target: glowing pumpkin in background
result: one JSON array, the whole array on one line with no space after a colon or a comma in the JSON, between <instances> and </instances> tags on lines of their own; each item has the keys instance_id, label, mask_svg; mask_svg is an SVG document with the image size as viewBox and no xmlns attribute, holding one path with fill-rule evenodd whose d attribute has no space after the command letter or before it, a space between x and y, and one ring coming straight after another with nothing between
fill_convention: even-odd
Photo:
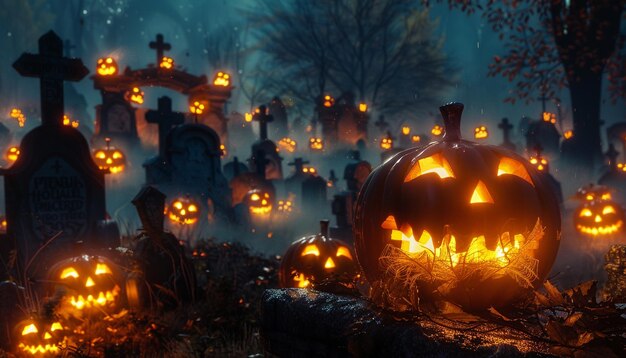
<instances>
[{"instance_id":1,"label":"glowing pumpkin in background","mask_svg":"<svg viewBox=\"0 0 626 358\"><path fill-rule=\"evenodd\" d=\"M244 198L244 202L247 206L251 215L256 216L265 216L271 214L273 207L273 195L268 191L263 190L259 189L253 189L248 192Z\"/></svg>"},{"instance_id":2,"label":"glowing pumpkin in background","mask_svg":"<svg viewBox=\"0 0 626 358\"><path fill-rule=\"evenodd\" d=\"M230 75L227 73L220 71L215 75L215 77L213 83L214 85L219 86L228 87L230 83Z\"/></svg>"},{"instance_id":3,"label":"glowing pumpkin in background","mask_svg":"<svg viewBox=\"0 0 626 358\"><path fill-rule=\"evenodd\" d=\"M355 247L359 263L371 284L400 285L409 296L417 292L421 300L445 299L460 305L469 311L507 305L531 288L541 283L551 268L559 247L560 215L558 201L549 184L525 159L501 147L475 144L460 138L460 122L463 104L453 103L440 108L445 124L445 133L441 141L431 143L425 147L409 149L400 153L374 170L361 189L355 208Z\"/></svg>"},{"instance_id":4,"label":"glowing pumpkin in background","mask_svg":"<svg viewBox=\"0 0 626 358\"><path fill-rule=\"evenodd\" d=\"M105 76L111 76L116 75L118 71L118 67L116 61L111 57L107 57L105 58L101 58L97 60L97 71L98 75Z\"/></svg>"},{"instance_id":5,"label":"glowing pumpkin in background","mask_svg":"<svg viewBox=\"0 0 626 358\"><path fill-rule=\"evenodd\" d=\"M166 214L169 219L174 223L184 225L192 225L196 223L199 219L200 215L200 209L198 203L192 199L188 197L180 197L175 199L170 203L166 209Z\"/></svg>"},{"instance_id":6,"label":"glowing pumpkin in background","mask_svg":"<svg viewBox=\"0 0 626 358\"><path fill-rule=\"evenodd\" d=\"M15 162L18 158L20 154L20 148L17 146L11 146L13 147L9 147L6 153L6 158L9 163L11 163Z\"/></svg>"},{"instance_id":7,"label":"glowing pumpkin in background","mask_svg":"<svg viewBox=\"0 0 626 358\"><path fill-rule=\"evenodd\" d=\"M0 233L6 233L7 229L7 220L5 216L4 215L0 215Z\"/></svg>"},{"instance_id":8,"label":"glowing pumpkin in background","mask_svg":"<svg viewBox=\"0 0 626 358\"><path fill-rule=\"evenodd\" d=\"M278 142L278 146L282 149L287 151L291 153L295 152L297 148L297 142L294 140L288 137L284 137Z\"/></svg>"},{"instance_id":9,"label":"glowing pumpkin in background","mask_svg":"<svg viewBox=\"0 0 626 358\"><path fill-rule=\"evenodd\" d=\"M19 356L26 356L49 357L57 356L60 352L61 344L66 341L66 328L58 321L47 322L41 319L30 318L19 323L15 329L15 339L17 343L16 352Z\"/></svg>"},{"instance_id":10,"label":"glowing pumpkin in background","mask_svg":"<svg viewBox=\"0 0 626 358\"><path fill-rule=\"evenodd\" d=\"M132 89L126 92L125 96L126 100L137 104L143 104L144 102L144 92L138 87L133 87Z\"/></svg>"},{"instance_id":11,"label":"glowing pumpkin in background","mask_svg":"<svg viewBox=\"0 0 626 358\"><path fill-rule=\"evenodd\" d=\"M163 56L160 63L159 62L159 67L162 69L169 70L174 68L174 64L175 64L173 59L169 57L165 56Z\"/></svg>"},{"instance_id":12,"label":"glowing pumpkin in background","mask_svg":"<svg viewBox=\"0 0 626 358\"><path fill-rule=\"evenodd\" d=\"M432 129L431 130L431 134L435 136L439 136L443 134L444 129L442 126L438 125L434 125Z\"/></svg>"},{"instance_id":13,"label":"glowing pumpkin in background","mask_svg":"<svg viewBox=\"0 0 626 358\"><path fill-rule=\"evenodd\" d=\"M328 108L333 106L335 102L335 100L332 96L328 95L325 95L323 99L323 106Z\"/></svg>"},{"instance_id":14,"label":"glowing pumpkin in background","mask_svg":"<svg viewBox=\"0 0 626 358\"><path fill-rule=\"evenodd\" d=\"M324 142L322 138L318 137L311 137L309 140L309 148L313 151L322 151L324 148Z\"/></svg>"},{"instance_id":15,"label":"glowing pumpkin in background","mask_svg":"<svg viewBox=\"0 0 626 358\"><path fill-rule=\"evenodd\" d=\"M281 287L285 288L290 287L308 287L312 281L319 282L334 275L339 279L343 276L351 280L355 277L357 272L353 254L351 248L343 241L330 238L328 234L328 220L320 221L321 230L319 234L302 238L292 243L283 256L279 271L279 279Z\"/></svg>"},{"instance_id":16,"label":"glowing pumpkin in background","mask_svg":"<svg viewBox=\"0 0 626 358\"><path fill-rule=\"evenodd\" d=\"M381 140L379 145L382 150L389 150L393 148L393 139L390 134L391 133L387 133L387 134L385 137L381 138Z\"/></svg>"},{"instance_id":17,"label":"glowing pumpkin in background","mask_svg":"<svg viewBox=\"0 0 626 358\"><path fill-rule=\"evenodd\" d=\"M126 157L122 151L110 145L110 138L105 138L106 143L106 147L101 149L94 151L93 155L94 161L98 167L102 170L109 170L113 174L121 173L125 170L126 164Z\"/></svg>"},{"instance_id":18,"label":"glowing pumpkin in background","mask_svg":"<svg viewBox=\"0 0 626 358\"><path fill-rule=\"evenodd\" d=\"M84 255L67 259L58 263L51 268L48 280L52 283L50 298L62 291L62 303L58 312L62 315L67 314L74 317L80 317L85 313L89 314L114 313L122 307L121 289L123 282L123 277L115 265L109 260L102 256Z\"/></svg>"},{"instance_id":19,"label":"glowing pumpkin in background","mask_svg":"<svg viewBox=\"0 0 626 358\"><path fill-rule=\"evenodd\" d=\"M589 237L608 236L614 235L622 232L624 224L624 212L620 205L613 200L609 189L604 186L596 186L590 184L581 188L577 192L576 197L582 201L582 205L574 212L574 224L577 231Z\"/></svg>"},{"instance_id":20,"label":"glowing pumpkin in background","mask_svg":"<svg viewBox=\"0 0 626 358\"><path fill-rule=\"evenodd\" d=\"M474 129L474 138L480 140L487 139L489 135L487 127L483 125L479 126Z\"/></svg>"}]
</instances>

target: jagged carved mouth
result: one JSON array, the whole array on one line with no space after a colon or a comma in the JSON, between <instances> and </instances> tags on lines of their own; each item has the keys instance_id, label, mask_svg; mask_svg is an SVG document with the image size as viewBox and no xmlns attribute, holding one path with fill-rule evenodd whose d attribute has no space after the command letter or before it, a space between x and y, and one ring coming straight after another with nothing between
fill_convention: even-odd
<instances>
[{"instance_id":1,"label":"jagged carved mouth","mask_svg":"<svg viewBox=\"0 0 626 358\"><path fill-rule=\"evenodd\" d=\"M617 223L610 225L591 227L578 224L577 228L581 233L593 236L606 235L610 235L616 233L622 229L623 225L623 221L619 220Z\"/></svg>"},{"instance_id":2,"label":"jagged carved mouth","mask_svg":"<svg viewBox=\"0 0 626 358\"><path fill-rule=\"evenodd\" d=\"M96 295L89 294L85 297L82 295L76 295L68 297L67 301L75 308L79 310L88 309L94 307L102 307L110 305L115 303L120 290L119 286L115 286L112 290L101 291Z\"/></svg>"},{"instance_id":3,"label":"jagged carved mouth","mask_svg":"<svg viewBox=\"0 0 626 358\"><path fill-rule=\"evenodd\" d=\"M454 267L460 264L477 264L487 262L492 262L501 267L506 267L516 255L523 251L528 254L529 250L537 249L537 241L544 235L539 220L532 231L526 234L505 231L498 236L496 247L492 250L487 247L485 235L472 236L470 243L465 251L457 250L457 238L452 234L446 234L440 245L436 248L431 233L424 229L416 237L410 225L406 225L400 230L396 227L395 220L386 219L381 226L391 231L390 239L401 244L401 250L410 256L418 256L424 254L428 257L442 259L442 257Z\"/></svg>"},{"instance_id":4,"label":"jagged carved mouth","mask_svg":"<svg viewBox=\"0 0 626 358\"><path fill-rule=\"evenodd\" d=\"M251 206L249 209L251 213L259 215L267 214L271 212L272 210L272 205L268 205L266 206Z\"/></svg>"},{"instance_id":5,"label":"jagged carved mouth","mask_svg":"<svg viewBox=\"0 0 626 358\"><path fill-rule=\"evenodd\" d=\"M30 353L31 355L51 353L55 354L59 352L59 348L56 344L34 345L27 345L21 342L17 347L26 353Z\"/></svg>"}]
</instances>

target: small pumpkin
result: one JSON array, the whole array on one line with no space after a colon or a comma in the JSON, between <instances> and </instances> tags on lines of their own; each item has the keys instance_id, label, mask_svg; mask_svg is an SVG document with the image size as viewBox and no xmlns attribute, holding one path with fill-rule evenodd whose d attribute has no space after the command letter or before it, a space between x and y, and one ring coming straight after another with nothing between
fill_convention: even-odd
<instances>
[{"instance_id":1,"label":"small pumpkin","mask_svg":"<svg viewBox=\"0 0 626 358\"><path fill-rule=\"evenodd\" d=\"M581 188L577 191L576 197L582 201L581 206L577 208L574 214L574 224L577 231L584 235L595 238L605 236L611 236L622 232L625 218L623 210L619 204L613 200L609 189L604 186L596 186L591 184Z\"/></svg>"},{"instance_id":2,"label":"small pumpkin","mask_svg":"<svg viewBox=\"0 0 626 358\"><path fill-rule=\"evenodd\" d=\"M159 62L159 67L162 69L168 70L173 69L175 64L173 59L169 57L165 56L163 56L160 63Z\"/></svg>"},{"instance_id":3,"label":"small pumpkin","mask_svg":"<svg viewBox=\"0 0 626 358\"><path fill-rule=\"evenodd\" d=\"M230 75L227 73L220 71L216 73L213 83L214 85L219 86L228 87L230 84Z\"/></svg>"},{"instance_id":4,"label":"small pumpkin","mask_svg":"<svg viewBox=\"0 0 626 358\"><path fill-rule=\"evenodd\" d=\"M199 219L200 215L200 211L199 204L194 200L187 196L185 197L180 197L176 198L170 202L166 209L166 214L169 219L174 223L184 225L192 225L196 223Z\"/></svg>"},{"instance_id":5,"label":"small pumpkin","mask_svg":"<svg viewBox=\"0 0 626 358\"><path fill-rule=\"evenodd\" d=\"M105 57L107 58L101 58L97 60L97 71L98 75L105 76L111 76L116 75L118 71L118 67L116 62L114 58L110 57Z\"/></svg>"},{"instance_id":6,"label":"small pumpkin","mask_svg":"<svg viewBox=\"0 0 626 358\"><path fill-rule=\"evenodd\" d=\"M356 275L357 271L352 250L345 242L328 237L328 220L320 221L320 234L301 238L290 245L282 258L279 273L280 286L284 288L291 287L308 287L312 281L319 282L334 275L338 278L343 277L353 279Z\"/></svg>"},{"instance_id":7,"label":"small pumpkin","mask_svg":"<svg viewBox=\"0 0 626 358\"><path fill-rule=\"evenodd\" d=\"M16 353L21 356L27 356L50 357L57 356L60 352L61 346L66 340L66 328L57 320L49 321L42 319L30 318L20 322L16 327L14 335L17 343Z\"/></svg>"},{"instance_id":8,"label":"small pumpkin","mask_svg":"<svg viewBox=\"0 0 626 358\"><path fill-rule=\"evenodd\" d=\"M322 138L318 137L311 137L309 140L309 148L313 151L322 151L324 148L324 142Z\"/></svg>"},{"instance_id":9,"label":"small pumpkin","mask_svg":"<svg viewBox=\"0 0 626 358\"><path fill-rule=\"evenodd\" d=\"M393 148L393 139L390 133L388 132L387 132L386 136L382 137L380 143L380 148L383 150L389 150Z\"/></svg>"},{"instance_id":10,"label":"small pumpkin","mask_svg":"<svg viewBox=\"0 0 626 358\"><path fill-rule=\"evenodd\" d=\"M6 152L6 157L7 161L11 163L15 162L18 158L20 154L20 148L17 146L12 146L8 148Z\"/></svg>"},{"instance_id":11,"label":"small pumpkin","mask_svg":"<svg viewBox=\"0 0 626 358\"><path fill-rule=\"evenodd\" d=\"M419 296L424 299L441 297L471 310L507 305L541 282L550 270L559 246L560 216L558 201L549 184L525 159L501 147L475 144L460 138L460 122L463 104L453 103L440 108L445 124L445 133L441 141L403 151L374 170L361 189L356 203L354 221L355 247L359 263L369 281L392 284L388 269L404 270L410 261L414 263L411 267L417 286L404 282L409 290L418 289ZM522 276L518 275L522 266L531 270ZM408 256L411 260L400 260ZM430 286L421 283L429 281Z\"/></svg>"},{"instance_id":12,"label":"small pumpkin","mask_svg":"<svg viewBox=\"0 0 626 358\"><path fill-rule=\"evenodd\" d=\"M120 173L124 171L126 166L126 157L123 151L114 147L110 145L110 138L105 138L106 146L107 147L95 150L93 154L94 161L102 171L108 169L110 173L115 174Z\"/></svg>"},{"instance_id":13,"label":"small pumpkin","mask_svg":"<svg viewBox=\"0 0 626 358\"><path fill-rule=\"evenodd\" d=\"M481 126L477 126L474 130L474 138L478 140L483 140L488 138L489 134L487 127L484 125L479 125Z\"/></svg>"},{"instance_id":14,"label":"small pumpkin","mask_svg":"<svg viewBox=\"0 0 626 358\"><path fill-rule=\"evenodd\" d=\"M66 259L54 265L50 271L49 282L51 282L50 292L51 296L60 290L64 292L63 299L59 313L79 317L86 313L90 314L107 313L114 313L122 307L121 288L124 283L123 275L111 261L105 257L100 256L83 255Z\"/></svg>"},{"instance_id":15,"label":"small pumpkin","mask_svg":"<svg viewBox=\"0 0 626 358\"><path fill-rule=\"evenodd\" d=\"M271 192L260 189L253 189L248 192L244 198L244 202L248 208L249 212L252 216L265 216L271 214L273 208L273 204L274 200Z\"/></svg>"}]
</instances>

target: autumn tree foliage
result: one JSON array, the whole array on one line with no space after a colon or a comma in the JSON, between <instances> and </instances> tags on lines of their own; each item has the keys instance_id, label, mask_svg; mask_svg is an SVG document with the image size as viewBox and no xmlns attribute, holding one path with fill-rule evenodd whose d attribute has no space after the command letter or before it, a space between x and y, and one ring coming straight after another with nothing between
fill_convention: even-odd
<instances>
[{"instance_id":1,"label":"autumn tree foliage","mask_svg":"<svg viewBox=\"0 0 626 358\"><path fill-rule=\"evenodd\" d=\"M625 55L626 33L620 25L626 16L624 0L447 0L448 6L470 13L476 11L481 12L493 31L497 32L505 47L505 52L495 56L489 67L489 75L504 77L515 84L505 101L513 103L519 99L528 103L540 97L556 98L558 89L568 87L572 106L574 133L572 152L564 155L576 158L577 162L590 168L602 158L600 132L600 111L603 88L603 78L607 79L608 96L613 103L626 99L626 66Z\"/></svg>"}]
</instances>

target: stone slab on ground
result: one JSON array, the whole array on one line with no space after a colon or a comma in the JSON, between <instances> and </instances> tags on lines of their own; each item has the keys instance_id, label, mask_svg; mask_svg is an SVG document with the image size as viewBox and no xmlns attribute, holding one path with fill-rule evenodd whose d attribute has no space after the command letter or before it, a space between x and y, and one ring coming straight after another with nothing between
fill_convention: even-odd
<instances>
[{"instance_id":1,"label":"stone slab on ground","mask_svg":"<svg viewBox=\"0 0 626 358\"><path fill-rule=\"evenodd\" d=\"M266 290L262 300L261 331L267 354L283 357L340 357L353 356L386 357L540 357L549 356L547 346L524 338L523 334L506 327L486 323L476 327L464 325L464 329L450 328L454 323L450 322L444 326L422 317L409 320L399 320L375 307L365 300L357 298L312 290L311 289L276 289Z\"/></svg>"}]
</instances>

